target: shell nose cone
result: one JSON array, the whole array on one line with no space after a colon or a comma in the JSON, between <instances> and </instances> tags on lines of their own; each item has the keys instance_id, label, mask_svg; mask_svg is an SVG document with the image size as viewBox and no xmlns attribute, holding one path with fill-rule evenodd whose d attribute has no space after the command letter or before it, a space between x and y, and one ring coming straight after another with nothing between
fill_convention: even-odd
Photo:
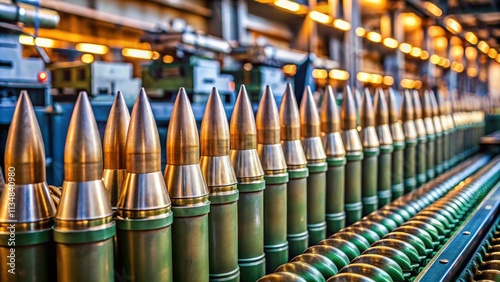
<instances>
[{"instance_id":1,"label":"shell nose cone","mask_svg":"<svg viewBox=\"0 0 500 282\"><path fill-rule=\"evenodd\" d=\"M128 132L126 146L126 160L127 164L126 168L128 173L147 173L161 171L161 145L154 117L145 91L142 88L137 97L133 108L132 115Z\"/></svg>"},{"instance_id":2,"label":"shell nose cone","mask_svg":"<svg viewBox=\"0 0 500 282\"><path fill-rule=\"evenodd\" d=\"M126 168L125 151L128 129L130 121L130 115L122 93L118 91L110 111L104 135L103 145L104 147L104 169L115 169L117 170Z\"/></svg>"},{"instance_id":3,"label":"shell nose cone","mask_svg":"<svg viewBox=\"0 0 500 282\"><path fill-rule=\"evenodd\" d=\"M400 109L398 106L394 91L392 88L389 88L388 93L388 97L389 117L389 123L391 124L400 122L399 121Z\"/></svg>"},{"instance_id":4,"label":"shell nose cone","mask_svg":"<svg viewBox=\"0 0 500 282\"><path fill-rule=\"evenodd\" d=\"M384 91L380 88L379 87L376 91L374 102L374 107L376 112L375 121L377 126L386 125L384 124L389 124L389 111Z\"/></svg>"},{"instance_id":5,"label":"shell nose cone","mask_svg":"<svg viewBox=\"0 0 500 282\"><path fill-rule=\"evenodd\" d=\"M45 182L46 178L45 166L45 149L41 133L32 103L27 92L22 91L14 111L6 142L5 153L5 168L13 167L16 171L16 185Z\"/></svg>"},{"instance_id":6,"label":"shell nose cone","mask_svg":"<svg viewBox=\"0 0 500 282\"><path fill-rule=\"evenodd\" d=\"M297 102L292 88L290 83L287 83L285 91L281 103L279 113L280 118L281 136L281 141L291 141L300 139L300 116Z\"/></svg>"},{"instance_id":7,"label":"shell nose cone","mask_svg":"<svg viewBox=\"0 0 500 282\"><path fill-rule=\"evenodd\" d=\"M245 87L242 85L239 92L234 108L230 124L230 142L231 150L240 150L255 149L257 144L255 119L251 104Z\"/></svg>"},{"instance_id":8,"label":"shell nose cone","mask_svg":"<svg viewBox=\"0 0 500 282\"><path fill-rule=\"evenodd\" d=\"M301 137L305 138L312 137L316 137L320 136L320 120L317 107L312 93L310 87L308 86L305 91L300 106L300 111L301 133Z\"/></svg>"},{"instance_id":9,"label":"shell nose cone","mask_svg":"<svg viewBox=\"0 0 500 282\"><path fill-rule=\"evenodd\" d=\"M324 133L332 133L340 131L340 115L335 96L333 90L331 86L327 86L324 96L320 117L321 121L321 131Z\"/></svg>"},{"instance_id":10,"label":"shell nose cone","mask_svg":"<svg viewBox=\"0 0 500 282\"><path fill-rule=\"evenodd\" d=\"M342 104L341 111L341 121L342 130L347 130L356 129L357 125L357 113L355 101L350 87L348 86L347 85L344 91L344 100Z\"/></svg>"},{"instance_id":11,"label":"shell nose cone","mask_svg":"<svg viewBox=\"0 0 500 282\"><path fill-rule=\"evenodd\" d=\"M195 119L191 107L189 100L184 88L180 88L172 110L167 137L167 161L168 165L180 165L199 164L199 143L198 132Z\"/></svg>"},{"instance_id":12,"label":"shell nose cone","mask_svg":"<svg viewBox=\"0 0 500 282\"><path fill-rule=\"evenodd\" d=\"M401 113L403 122L404 121L407 121L414 120L414 112L411 94L410 93L408 90L405 90L403 96L403 102L402 113Z\"/></svg>"},{"instance_id":13,"label":"shell nose cone","mask_svg":"<svg viewBox=\"0 0 500 282\"><path fill-rule=\"evenodd\" d=\"M85 181L98 180L102 178L103 164L103 157L100 137L94 115L86 92L81 92L76 102L71 119L68 130L66 141L64 158L65 168L65 181L74 181L78 182Z\"/></svg>"},{"instance_id":14,"label":"shell nose cone","mask_svg":"<svg viewBox=\"0 0 500 282\"><path fill-rule=\"evenodd\" d=\"M280 144L280 123L278 109L271 88L267 85L261 98L258 111L256 116L257 140L258 144Z\"/></svg>"},{"instance_id":15,"label":"shell nose cone","mask_svg":"<svg viewBox=\"0 0 500 282\"><path fill-rule=\"evenodd\" d=\"M364 96L363 94L362 101L361 122L361 126L364 127L375 126L375 117L372 100L371 95L368 89L365 89Z\"/></svg>"},{"instance_id":16,"label":"shell nose cone","mask_svg":"<svg viewBox=\"0 0 500 282\"><path fill-rule=\"evenodd\" d=\"M201 151L201 155L206 156L223 156L229 154L229 141L230 137L229 132L229 128L224 108L219 94L216 88L213 88L207 102L204 115L202 120L200 137Z\"/></svg>"}]
</instances>

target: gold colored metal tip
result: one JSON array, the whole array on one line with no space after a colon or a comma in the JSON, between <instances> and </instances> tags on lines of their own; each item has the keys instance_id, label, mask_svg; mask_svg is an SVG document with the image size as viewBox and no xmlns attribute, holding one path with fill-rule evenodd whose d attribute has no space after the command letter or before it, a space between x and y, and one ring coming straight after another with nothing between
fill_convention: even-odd
<instances>
[{"instance_id":1,"label":"gold colored metal tip","mask_svg":"<svg viewBox=\"0 0 500 282\"><path fill-rule=\"evenodd\" d=\"M178 92L173 108L170 120L167 136L167 165L180 165L199 164L199 159L200 157L198 132L196 123L189 100L184 88L182 86Z\"/></svg>"},{"instance_id":2,"label":"gold colored metal tip","mask_svg":"<svg viewBox=\"0 0 500 282\"><path fill-rule=\"evenodd\" d=\"M357 128L357 116L356 103L351 90L350 86L346 86L345 90L344 91L344 97L341 109L341 124L342 130L358 129Z\"/></svg>"},{"instance_id":3,"label":"gold colored metal tip","mask_svg":"<svg viewBox=\"0 0 500 282\"><path fill-rule=\"evenodd\" d=\"M446 102L444 97L444 93L442 91L438 91L437 94L437 101L439 113L441 115L446 115L447 113L447 107Z\"/></svg>"},{"instance_id":4,"label":"gold colored metal tip","mask_svg":"<svg viewBox=\"0 0 500 282\"><path fill-rule=\"evenodd\" d=\"M414 118L417 119L422 119L423 117L423 112L421 103L418 91L414 90L412 92L412 99L414 111Z\"/></svg>"},{"instance_id":5,"label":"gold colored metal tip","mask_svg":"<svg viewBox=\"0 0 500 282\"><path fill-rule=\"evenodd\" d=\"M403 95L403 104L402 108L401 115L403 121L407 121L414 120L414 111L412 102L412 98L410 93L409 90L404 90Z\"/></svg>"},{"instance_id":6,"label":"gold colored metal tip","mask_svg":"<svg viewBox=\"0 0 500 282\"><path fill-rule=\"evenodd\" d=\"M17 185L26 184L31 184L45 182L46 178L45 152L43 140L33 106L26 91L22 91L14 111L6 142L5 155L4 159L6 168L13 167L16 171L16 176L15 180Z\"/></svg>"},{"instance_id":7,"label":"gold colored metal tip","mask_svg":"<svg viewBox=\"0 0 500 282\"><path fill-rule=\"evenodd\" d=\"M426 118L432 118L433 116L433 111L431 99L431 93L428 93L430 92L426 90L424 93L423 100L423 117Z\"/></svg>"},{"instance_id":8,"label":"gold colored metal tip","mask_svg":"<svg viewBox=\"0 0 500 282\"><path fill-rule=\"evenodd\" d=\"M316 103L314 99L313 95L309 86L307 86L304 92L302 102L301 100L300 109L301 135L302 138L317 137L321 135L320 126L321 124Z\"/></svg>"},{"instance_id":9,"label":"gold colored metal tip","mask_svg":"<svg viewBox=\"0 0 500 282\"><path fill-rule=\"evenodd\" d=\"M356 88L353 93L354 95L356 108L357 116L357 125L359 125L361 121L360 116L361 118L362 104L362 96L360 90Z\"/></svg>"},{"instance_id":10,"label":"gold colored metal tip","mask_svg":"<svg viewBox=\"0 0 500 282\"><path fill-rule=\"evenodd\" d=\"M103 165L103 159L101 142L95 118L86 92L80 92L74 108L68 130L66 141L64 157L65 169L65 181L72 182L82 182L102 179Z\"/></svg>"},{"instance_id":11,"label":"gold colored metal tip","mask_svg":"<svg viewBox=\"0 0 500 282\"><path fill-rule=\"evenodd\" d=\"M266 86L261 98L256 116L257 139L257 143L265 145L270 144L280 144L280 123L278 109L274 97L273 93L270 87Z\"/></svg>"},{"instance_id":12,"label":"gold colored metal tip","mask_svg":"<svg viewBox=\"0 0 500 282\"><path fill-rule=\"evenodd\" d=\"M323 103L321 109L321 113L320 117L321 121L321 131L326 134L331 133L340 132L340 115L335 96L332 87L328 85L324 94Z\"/></svg>"},{"instance_id":13,"label":"gold colored metal tip","mask_svg":"<svg viewBox=\"0 0 500 282\"><path fill-rule=\"evenodd\" d=\"M230 123L230 144L231 150L241 150L256 149L257 143L256 132L256 128L253 110L244 85L242 85L239 92L238 97L235 103Z\"/></svg>"},{"instance_id":14,"label":"gold colored metal tip","mask_svg":"<svg viewBox=\"0 0 500 282\"><path fill-rule=\"evenodd\" d=\"M435 93L431 90L429 94L433 116L439 116L439 107L437 102Z\"/></svg>"},{"instance_id":15,"label":"gold colored metal tip","mask_svg":"<svg viewBox=\"0 0 500 282\"><path fill-rule=\"evenodd\" d=\"M296 99L292 88L290 83L287 83L286 87L281 103L279 113L280 118L281 136L281 141L287 141L300 140L300 116Z\"/></svg>"},{"instance_id":16,"label":"gold colored metal tip","mask_svg":"<svg viewBox=\"0 0 500 282\"><path fill-rule=\"evenodd\" d=\"M384 92L381 88L377 88L375 95L374 102L374 108L376 112L375 118L375 122L377 126L379 126L389 124L389 111Z\"/></svg>"},{"instance_id":17,"label":"gold colored metal tip","mask_svg":"<svg viewBox=\"0 0 500 282\"><path fill-rule=\"evenodd\" d=\"M365 89L364 94L362 98L362 108L360 117L361 119L361 126L364 127L375 126L375 116L371 95L368 89Z\"/></svg>"},{"instance_id":18,"label":"gold colored metal tip","mask_svg":"<svg viewBox=\"0 0 500 282\"><path fill-rule=\"evenodd\" d=\"M143 173L148 173L161 171L161 146L157 128L147 95L143 87L141 88L134 105L128 131L126 146L126 165L127 173L134 173L138 174Z\"/></svg>"},{"instance_id":19,"label":"gold colored metal tip","mask_svg":"<svg viewBox=\"0 0 500 282\"><path fill-rule=\"evenodd\" d=\"M201 125L200 141L201 147L201 156L222 156L229 155L229 151L230 147L229 142L230 136L228 123L224 108L219 94L215 86L212 90L207 103Z\"/></svg>"},{"instance_id":20,"label":"gold colored metal tip","mask_svg":"<svg viewBox=\"0 0 500 282\"><path fill-rule=\"evenodd\" d=\"M104 169L115 169L117 170L126 168L125 153L125 148L127 139L127 135L130 119L130 115L122 93L119 90L117 93L109 114L105 130L103 143L104 149Z\"/></svg>"},{"instance_id":21,"label":"gold colored metal tip","mask_svg":"<svg viewBox=\"0 0 500 282\"><path fill-rule=\"evenodd\" d=\"M394 91L391 87L388 90L388 97L389 117L389 122L390 124L397 123L399 122L400 116L400 109L398 106L397 100L396 100Z\"/></svg>"}]
</instances>

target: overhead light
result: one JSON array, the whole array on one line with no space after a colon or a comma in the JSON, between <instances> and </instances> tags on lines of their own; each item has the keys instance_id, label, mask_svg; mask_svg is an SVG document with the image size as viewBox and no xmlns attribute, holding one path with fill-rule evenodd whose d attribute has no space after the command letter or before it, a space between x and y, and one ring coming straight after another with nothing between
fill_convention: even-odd
<instances>
[{"instance_id":1,"label":"overhead light","mask_svg":"<svg viewBox=\"0 0 500 282\"><path fill-rule=\"evenodd\" d=\"M355 32L357 36L362 37L366 35L366 30L364 28L360 27L359 27L357 28L356 28Z\"/></svg>"},{"instance_id":2,"label":"overhead light","mask_svg":"<svg viewBox=\"0 0 500 282\"><path fill-rule=\"evenodd\" d=\"M324 69L314 69L312 73L313 78L320 79L326 79L328 76L328 72Z\"/></svg>"},{"instance_id":3,"label":"overhead light","mask_svg":"<svg viewBox=\"0 0 500 282\"><path fill-rule=\"evenodd\" d=\"M383 40L383 43L386 47L394 49L398 47L398 41L396 39L389 37L388 37Z\"/></svg>"},{"instance_id":4,"label":"overhead light","mask_svg":"<svg viewBox=\"0 0 500 282\"><path fill-rule=\"evenodd\" d=\"M278 0L274 1L274 4L279 7L289 11L296 12L300 10L301 8L300 4L297 3L292 1L284 0Z\"/></svg>"},{"instance_id":5,"label":"overhead light","mask_svg":"<svg viewBox=\"0 0 500 282\"><path fill-rule=\"evenodd\" d=\"M420 89L422 86L422 81L418 80L415 80L414 83L414 89Z\"/></svg>"},{"instance_id":6,"label":"overhead light","mask_svg":"<svg viewBox=\"0 0 500 282\"><path fill-rule=\"evenodd\" d=\"M440 61L440 57L438 55L434 54L430 56L430 62L433 64L438 64Z\"/></svg>"},{"instance_id":7,"label":"overhead light","mask_svg":"<svg viewBox=\"0 0 500 282\"><path fill-rule=\"evenodd\" d=\"M406 43L401 43L399 46L399 50L404 53L409 54L411 52L412 48L412 46L410 44Z\"/></svg>"},{"instance_id":8,"label":"overhead light","mask_svg":"<svg viewBox=\"0 0 500 282\"><path fill-rule=\"evenodd\" d=\"M446 37L442 36L443 37L437 37L433 39L433 45L436 50L445 50L447 48L448 44L448 39Z\"/></svg>"},{"instance_id":9,"label":"overhead light","mask_svg":"<svg viewBox=\"0 0 500 282\"><path fill-rule=\"evenodd\" d=\"M81 61L84 63L88 64L93 62L94 60L94 56L91 54L83 54L81 57Z\"/></svg>"},{"instance_id":10,"label":"overhead light","mask_svg":"<svg viewBox=\"0 0 500 282\"><path fill-rule=\"evenodd\" d=\"M481 71L479 74L479 79L484 82L487 81L487 73L485 71Z\"/></svg>"},{"instance_id":11,"label":"overhead light","mask_svg":"<svg viewBox=\"0 0 500 282\"><path fill-rule=\"evenodd\" d=\"M347 71L338 69L332 69L331 71L330 69L329 76L332 80L333 79L345 81L345 80L349 79L349 74Z\"/></svg>"},{"instance_id":12,"label":"overhead light","mask_svg":"<svg viewBox=\"0 0 500 282\"><path fill-rule=\"evenodd\" d=\"M109 49L107 46L97 44L85 43L78 43L77 45L76 43L75 49L81 52L88 53L98 54L102 55L107 53Z\"/></svg>"},{"instance_id":13,"label":"overhead light","mask_svg":"<svg viewBox=\"0 0 500 282\"><path fill-rule=\"evenodd\" d=\"M124 48L122 51L122 55L126 57L129 57L141 59L148 60L152 59L153 55L153 52L148 50L137 49L131 48Z\"/></svg>"},{"instance_id":14,"label":"overhead light","mask_svg":"<svg viewBox=\"0 0 500 282\"><path fill-rule=\"evenodd\" d=\"M488 44L484 41L480 41L477 45L478 49L482 51L482 52L486 54L488 53L490 48Z\"/></svg>"},{"instance_id":15,"label":"overhead light","mask_svg":"<svg viewBox=\"0 0 500 282\"><path fill-rule=\"evenodd\" d=\"M411 50L410 55L414 57L418 57L417 58L421 56L422 52L422 49L418 47L413 47Z\"/></svg>"},{"instance_id":16,"label":"overhead light","mask_svg":"<svg viewBox=\"0 0 500 282\"><path fill-rule=\"evenodd\" d=\"M425 60L427 60L429 57L430 56L428 51L424 50L422 50L422 52L420 56L420 59Z\"/></svg>"},{"instance_id":17,"label":"overhead light","mask_svg":"<svg viewBox=\"0 0 500 282\"><path fill-rule=\"evenodd\" d=\"M409 12L407 13L402 13L401 12L400 17L402 17L402 21L404 28L404 29L409 31L414 30L421 26L421 19L415 13Z\"/></svg>"},{"instance_id":18,"label":"overhead light","mask_svg":"<svg viewBox=\"0 0 500 282\"><path fill-rule=\"evenodd\" d=\"M168 64L173 62L174 61L174 57L170 55L164 55L162 59L163 63L164 63Z\"/></svg>"},{"instance_id":19,"label":"overhead light","mask_svg":"<svg viewBox=\"0 0 500 282\"><path fill-rule=\"evenodd\" d=\"M477 56L477 49L473 47L470 46L465 49L465 55L468 60L471 61L475 60Z\"/></svg>"},{"instance_id":20,"label":"overhead light","mask_svg":"<svg viewBox=\"0 0 500 282\"><path fill-rule=\"evenodd\" d=\"M451 69L456 72L459 73L463 71L464 70L464 66L460 63L456 61L455 61L451 63Z\"/></svg>"},{"instance_id":21,"label":"overhead light","mask_svg":"<svg viewBox=\"0 0 500 282\"><path fill-rule=\"evenodd\" d=\"M445 34L445 30L439 26L431 26L428 28L428 32L429 36L434 37L444 36Z\"/></svg>"},{"instance_id":22,"label":"overhead light","mask_svg":"<svg viewBox=\"0 0 500 282\"><path fill-rule=\"evenodd\" d=\"M282 68L283 73L288 74L286 75L292 76L296 74L297 68L295 64L286 64L288 65L284 65Z\"/></svg>"},{"instance_id":23,"label":"overhead light","mask_svg":"<svg viewBox=\"0 0 500 282\"><path fill-rule=\"evenodd\" d=\"M431 2L426 2L425 1L424 6L430 13L436 17L440 17L443 13L442 11L438 6Z\"/></svg>"},{"instance_id":24,"label":"overhead light","mask_svg":"<svg viewBox=\"0 0 500 282\"><path fill-rule=\"evenodd\" d=\"M476 35L472 32L471 33L470 31L465 34L465 38L470 44L474 45L478 43L478 39Z\"/></svg>"},{"instance_id":25,"label":"overhead light","mask_svg":"<svg viewBox=\"0 0 500 282\"><path fill-rule=\"evenodd\" d=\"M446 68L450 67L450 60L446 58L445 59L443 65L444 68Z\"/></svg>"},{"instance_id":26,"label":"overhead light","mask_svg":"<svg viewBox=\"0 0 500 282\"><path fill-rule=\"evenodd\" d=\"M309 17L315 21L318 22L325 24L329 23L331 21L331 17L329 15L316 11L312 11L309 13Z\"/></svg>"},{"instance_id":27,"label":"overhead light","mask_svg":"<svg viewBox=\"0 0 500 282\"><path fill-rule=\"evenodd\" d=\"M251 63L246 63L243 65L243 69L248 72L252 70L253 68L253 64Z\"/></svg>"},{"instance_id":28,"label":"overhead light","mask_svg":"<svg viewBox=\"0 0 500 282\"><path fill-rule=\"evenodd\" d=\"M415 84L414 80L410 79L402 79L400 83L401 87L408 89L410 89L414 88Z\"/></svg>"},{"instance_id":29,"label":"overhead light","mask_svg":"<svg viewBox=\"0 0 500 282\"><path fill-rule=\"evenodd\" d=\"M499 64L500 62L500 54L498 55L497 56L496 60Z\"/></svg>"},{"instance_id":30,"label":"overhead light","mask_svg":"<svg viewBox=\"0 0 500 282\"><path fill-rule=\"evenodd\" d=\"M348 22L344 20L340 19L335 19L333 22L333 26L338 29L340 30L347 31L351 29L351 24Z\"/></svg>"},{"instance_id":31,"label":"overhead light","mask_svg":"<svg viewBox=\"0 0 500 282\"><path fill-rule=\"evenodd\" d=\"M448 30L454 33L458 33L462 31L462 27L459 22L454 19L450 17L448 17L445 21L446 26Z\"/></svg>"},{"instance_id":32,"label":"overhead light","mask_svg":"<svg viewBox=\"0 0 500 282\"><path fill-rule=\"evenodd\" d=\"M53 48L55 45L56 41L52 39L44 38L40 37L36 37L38 38L35 38L35 45L40 47L49 48Z\"/></svg>"},{"instance_id":33,"label":"overhead light","mask_svg":"<svg viewBox=\"0 0 500 282\"><path fill-rule=\"evenodd\" d=\"M391 76L384 76L383 79L383 84L388 85L386 86L390 86L394 84L394 78Z\"/></svg>"},{"instance_id":34,"label":"overhead light","mask_svg":"<svg viewBox=\"0 0 500 282\"><path fill-rule=\"evenodd\" d=\"M378 43L382 41L382 37L381 34L373 31L367 33L367 39L373 42Z\"/></svg>"},{"instance_id":35,"label":"overhead light","mask_svg":"<svg viewBox=\"0 0 500 282\"><path fill-rule=\"evenodd\" d=\"M477 77L478 74L478 70L476 68L472 67L471 67L467 69L467 75L471 77Z\"/></svg>"},{"instance_id":36,"label":"overhead light","mask_svg":"<svg viewBox=\"0 0 500 282\"><path fill-rule=\"evenodd\" d=\"M451 57L457 60L459 60L463 57L464 51L463 47L460 45L455 45L450 48L450 51Z\"/></svg>"},{"instance_id":37,"label":"overhead light","mask_svg":"<svg viewBox=\"0 0 500 282\"><path fill-rule=\"evenodd\" d=\"M497 57L498 53L496 49L492 48L490 48L489 52L488 50L488 55L491 59L495 59Z\"/></svg>"},{"instance_id":38,"label":"overhead light","mask_svg":"<svg viewBox=\"0 0 500 282\"><path fill-rule=\"evenodd\" d=\"M23 45L33 46L35 45L35 41L33 37L25 35L20 35L19 38L19 43Z\"/></svg>"},{"instance_id":39,"label":"overhead light","mask_svg":"<svg viewBox=\"0 0 500 282\"><path fill-rule=\"evenodd\" d=\"M446 61L446 58L442 57L440 57L439 60L438 65L440 66L444 66Z\"/></svg>"},{"instance_id":40,"label":"overhead light","mask_svg":"<svg viewBox=\"0 0 500 282\"><path fill-rule=\"evenodd\" d=\"M361 82L371 82L371 76L373 76L369 73L363 72L358 72L356 76L357 80Z\"/></svg>"},{"instance_id":41,"label":"overhead light","mask_svg":"<svg viewBox=\"0 0 500 282\"><path fill-rule=\"evenodd\" d=\"M379 74L372 74L371 77L371 82L375 84L381 84L383 81L383 76Z\"/></svg>"}]
</instances>

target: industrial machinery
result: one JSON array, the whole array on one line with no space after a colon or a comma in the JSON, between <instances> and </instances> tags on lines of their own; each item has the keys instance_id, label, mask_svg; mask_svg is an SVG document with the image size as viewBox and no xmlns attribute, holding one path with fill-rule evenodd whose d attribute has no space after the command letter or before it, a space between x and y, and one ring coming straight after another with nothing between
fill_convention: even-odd
<instances>
[{"instance_id":1,"label":"industrial machinery","mask_svg":"<svg viewBox=\"0 0 500 282\"><path fill-rule=\"evenodd\" d=\"M170 28L159 28L155 32L147 32L142 41L148 42L158 53L158 58L150 64L143 67L142 73L143 85L150 97L158 98L164 101L173 101L179 88L184 87L190 99L195 103L205 103L214 86L223 97L223 103L235 103L235 84L231 75L221 74L220 60L220 54L228 54L232 49L228 42L218 38L197 33L183 21L179 19L173 19L170 24Z\"/></svg>"},{"instance_id":2,"label":"industrial machinery","mask_svg":"<svg viewBox=\"0 0 500 282\"><path fill-rule=\"evenodd\" d=\"M86 91L95 100L101 100L106 96L111 97L120 89L126 101L132 101L127 104L132 104L134 99L140 88L141 84L141 79L132 77L132 64L120 62L113 62L95 61L88 64L81 62L63 62L52 64L50 67L52 78L52 93L55 101L60 101L69 100L74 101L80 91Z\"/></svg>"}]
</instances>

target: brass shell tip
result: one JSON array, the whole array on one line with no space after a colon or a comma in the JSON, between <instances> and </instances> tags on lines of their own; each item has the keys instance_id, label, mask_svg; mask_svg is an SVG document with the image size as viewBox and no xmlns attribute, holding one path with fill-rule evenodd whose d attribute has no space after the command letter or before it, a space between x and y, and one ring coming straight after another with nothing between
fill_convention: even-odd
<instances>
[{"instance_id":1,"label":"brass shell tip","mask_svg":"<svg viewBox=\"0 0 500 282\"><path fill-rule=\"evenodd\" d=\"M291 141L300 139L300 116L298 106L294 92L290 83L287 84L281 103L279 111L280 122L281 132L281 141Z\"/></svg>"},{"instance_id":2,"label":"brass shell tip","mask_svg":"<svg viewBox=\"0 0 500 282\"><path fill-rule=\"evenodd\" d=\"M230 142L231 150L239 150L256 149L256 128L253 110L245 87L242 85L235 103L230 123Z\"/></svg>"},{"instance_id":3,"label":"brass shell tip","mask_svg":"<svg viewBox=\"0 0 500 282\"><path fill-rule=\"evenodd\" d=\"M229 128L224 108L219 94L216 88L214 86L208 99L201 125L200 139L201 151L201 156L223 156L229 154Z\"/></svg>"},{"instance_id":4,"label":"brass shell tip","mask_svg":"<svg viewBox=\"0 0 500 282\"><path fill-rule=\"evenodd\" d=\"M374 102L374 108L376 112L375 118L375 122L377 126L379 126L389 124L389 111L384 91L380 88L377 88L375 95Z\"/></svg>"},{"instance_id":5,"label":"brass shell tip","mask_svg":"<svg viewBox=\"0 0 500 282\"><path fill-rule=\"evenodd\" d=\"M344 91L344 97L343 102L341 108L341 124L342 130L346 130L357 129L357 112L354 98L350 86L346 86L345 90Z\"/></svg>"},{"instance_id":6,"label":"brass shell tip","mask_svg":"<svg viewBox=\"0 0 500 282\"><path fill-rule=\"evenodd\" d=\"M407 121L414 120L414 112L411 94L410 93L407 89L403 93L403 104L401 116L403 121Z\"/></svg>"},{"instance_id":7,"label":"brass shell tip","mask_svg":"<svg viewBox=\"0 0 500 282\"><path fill-rule=\"evenodd\" d=\"M361 114L361 126L364 127L375 126L375 116L371 95L368 89L365 89L362 99L362 104L361 102L362 107Z\"/></svg>"},{"instance_id":8,"label":"brass shell tip","mask_svg":"<svg viewBox=\"0 0 500 282\"><path fill-rule=\"evenodd\" d=\"M125 154L125 150L127 138L127 134L130 120L130 115L121 91L118 91L116 95L109 114L104 135L103 143L104 151L104 169L115 169L117 170L126 168Z\"/></svg>"},{"instance_id":9,"label":"brass shell tip","mask_svg":"<svg viewBox=\"0 0 500 282\"><path fill-rule=\"evenodd\" d=\"M300 105L300 111L301 133L302 138L316 137L320 136L320 124L321 124L316 103L313 96L312 92L309 86L307 86L304 92L303 98Z\"/></svg>"},{"instance_id":10,"label":"brass shell tip","mask_svg":"<svg viewBox=\"0 0 500 282\"><path fill-rule=\"evenodd\" d=\"M5 146L5 155L4 159L6 168L13 167L16 169L16 184L31 184L45 182L46 178L45 171L45 152L43 140L38 122L31 102L27 91L22 91L19 97L14 111L9 129Z\"/></svg>"},{"instance_id":11,"label":"brass shell tip","mask_svg":"<svg viewBox=\"0 0 500 282\"><path fill-rule=\"evenodd\" d=\"M198 132L196 123L189 99L183 87L181 87L175 100L172 112L167 135L167 165L182 165L199 164L199 143Z\"/></svg>"},{"instance_id":12,"label":"brass shell tip","mask_svg":"<svg viewBox=\"0 0 500 282\"><path fill-rule=\"evenodd\" d=\"M398 123L400 118L400 109L397 102L393 88L389 88L388 93L388 97L389 117L389 123L391 124Z\"/></svg>"},{"instance_id":13,"label":"brass shell tip","mask_svg":"<svg viewBox=\"0 0 500 282\"><path fill-rule=\"evenodd\" d=\"M270 87L267 85L261 97L261 98L256 116L257 140L257 144L280 144L280 123L278 109L274 97L273 93Z\"/></svg>"},{"instance_id":14,"label":"brass shell tip","mask_svg":"<svg viewBox=\"0 0 500 282\"><path fill-rule=\"evenodd\" d=\"M324 94L323 104L322 104L320 117L321 121L321 131L326 134L331 133L340 132L340 115L335 96L332 86L328 85Z\"/></svg>"}]
</instances>

